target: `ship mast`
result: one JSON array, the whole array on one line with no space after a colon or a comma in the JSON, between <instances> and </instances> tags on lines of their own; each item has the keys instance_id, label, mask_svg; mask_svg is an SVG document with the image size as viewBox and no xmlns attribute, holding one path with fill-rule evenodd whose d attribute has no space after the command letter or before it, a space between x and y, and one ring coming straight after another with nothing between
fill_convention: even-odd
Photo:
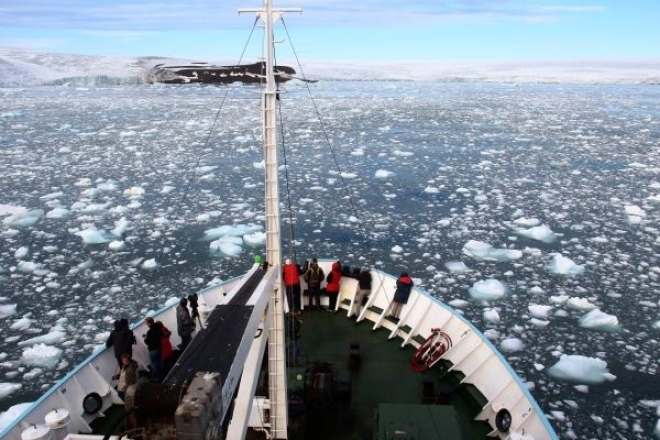
<instances>
[{"instance_id":1,"label":"ship mast","mask_svg":"<svg viewBox=\"0 0 660 440\"><path fill-rule=\"evenodd\" d=\"M268 330L268 360L271 439L287 439L288 411L286 361L283 297L281 259L281 242L279 208L276 114L277 89L274 70L274 23L279 20L284 12L301 12L300 8L273 9L270 0L264 0L264 7L260 9L242 9L238 12L255 12L264 24L264 44L266 84L262 94L261 112L262 110L265 176L266 253L266 260L273 269L278 271L278 281L269 306L273 314L272 326Z\"/></svg>"}]
</instances>

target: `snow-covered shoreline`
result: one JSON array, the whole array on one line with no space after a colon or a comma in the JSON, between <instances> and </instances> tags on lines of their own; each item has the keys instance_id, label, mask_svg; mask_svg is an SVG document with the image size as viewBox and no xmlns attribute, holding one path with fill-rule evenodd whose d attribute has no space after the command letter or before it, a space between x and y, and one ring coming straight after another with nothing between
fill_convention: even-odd
<instances>
[{"instance_id":1,"label":"snow-covered shoreline","mask_svg":"<svg viewBox=\"0 0 660 440\"><path fill-rule=\"evenodd\" d=\"M314 79L337 80L393 80L416 81L469 82L606 84L660 84L660 58L655 60L529 61L461 61L374 62L339 61L335 62L315 61L307 62L303 68L305 77ZM24 87L61 84L68 79L76 79L89 84L140 84L145 72L156 64L202 61L217 64L234 64L228 60L187 60L158 57L110 57L32 52L14 48L0 47L0 87ZM293 67L300 73L301 69L290 62L281 62Z\"/></svg>"}]
</instances>

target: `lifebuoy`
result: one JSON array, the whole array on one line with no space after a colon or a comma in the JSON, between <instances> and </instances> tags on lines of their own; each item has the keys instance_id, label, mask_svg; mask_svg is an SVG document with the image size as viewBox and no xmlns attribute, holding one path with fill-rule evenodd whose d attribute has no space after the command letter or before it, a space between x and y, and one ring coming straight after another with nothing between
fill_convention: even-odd
<instances>
[{"instance_id":1,"label":"lifebuoy","mask_svg":"<svg viewBox=\"0 0 660 440\"><path fill-rule=\"evenodd\" d=\"M418 349L410 361L410 368L416 372L422 372L427 370L431 366L446 352L451 348L452 344L451 338L447 333L442 332L440 328L434 328L431 335Z\"/></svg>"}]
</instances>

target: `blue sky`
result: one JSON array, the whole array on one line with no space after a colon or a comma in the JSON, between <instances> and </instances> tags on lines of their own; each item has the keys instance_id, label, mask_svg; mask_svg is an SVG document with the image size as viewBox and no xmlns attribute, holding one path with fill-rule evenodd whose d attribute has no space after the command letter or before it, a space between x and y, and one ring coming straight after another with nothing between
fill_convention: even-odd
<instances>
[{"instance_id":1,"label":"blue sky","mask_svg":"<svg viewBox=\"0 0 660 440\"><path fill-rule=\"evenodd\" d=\"M303 7L303 14L289 14L284 18L297 54L303 60L336 61L354 61L489 60L559 60L660 59L660 0L600 0L588 1L566 0L293 0L277 1L276 7ZM0 46L18 47L33 51L115 56L175 56L205 60L238 59L250 33L254 17L235 12L242 7L260 7L260 0L190 0L184 1L152 0L4 0L0 6ZM291 54L289 39L279 46L284 59ZM251 40L256 54L261 44L255 35ZM280 27L276 37L285 39Z\"/></svg>"}]
</instances>

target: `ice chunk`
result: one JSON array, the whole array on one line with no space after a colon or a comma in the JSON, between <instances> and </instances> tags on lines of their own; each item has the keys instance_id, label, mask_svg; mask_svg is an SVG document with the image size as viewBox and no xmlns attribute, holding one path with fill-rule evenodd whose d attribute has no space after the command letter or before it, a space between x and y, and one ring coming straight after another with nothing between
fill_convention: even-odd
<instances>
[{"instance_id":1,"label":"ice chunk","mask_svg":"<svg viewBox=\"0 0 660 440\"><path fill-rule=\"evenodd\" d=\"M62 350L54 347L43 344L38 344L23 351L21 361L26 364L37 367L51 368L55 366L59 360L62 354Z\"/></svg>"},{"instance_id":2,"label":"ice chunk","mask_svg":"<svg viewBox=\"0 0 660 440\"><path fill-rule=\"evenodd\" d=\"M576 264L569 258L563 256L559 254L555 254L552 261L549 265L549 269L552 273L564 275L578 275L584 273L584 267Z\"/></svg>"},{"instance_id":3,"label":"ice chunk","mask_svg":"<svg viewBox=\"0 0 660 440\"><path fill-rule=\"evenodd\" d=\"M118 241L114 240L116 241L111 241L108 246L110 250L119 251L126 249L126 243L123 241Z\"/></svg>"},{"instance_id":4,"label":"ice chunk","mask_svg":"<svg viewBox=\"0 0 660 440\"><path fill-rule=\"evenodd\" d=\"M488 309L484 310L483 315L485 321L492 323L499 323L500 321L500 317L498 312L496 309L492 308L493 309Z\"/></svg>"},{"instance_id":5,"label":"ice chunk","mask_svg":"<svg viewBox=\"0 0 660 440\"><path fill-rule=\"evenodd\" d=\"M377 170L375 173L375 178L380 179L384 179L389 177L393 175L394 173L390 171L384 170Z\"/></svg>"},{"instance_id":6,"label":"ice chunk","mask_svg":"<svg viewBox=\"0 0 660 440\"><path fill-rule=\"evenodd\" d=\"M51 219L61 219L71 215L71 211L67 209L59 207L56 207L50 211L46 214L46 218Z\"/></svg>"},{"instance_id":7,"label":"ice chunk","mask_svg":"<svg viewBox=\"0 0 660 440\"><path fill-rule=\"evenodd\" d=\"M527 307L532 317L540 319L547 319L551 310L553 309L553 306L531 304Z\"/></svg>"},{"instance_id":8,"label":"ice chunk","mask_svg":"<svg viewBox=\"0 0 660 440\"><path fill-rule=\"evenodd\" d=\"M566 306L578 310L582 310L586 311L595 309L597 307L584 298L572 297L566 302Z\"/></svg>"},{"instance_id":9,"label":"ice chunk","mask_svg":"<svg viewBox=\"0 0 660 440\"><path fill-rule=\"evenodd\" d=\"M0 399L5 397L11 394L21 388L23 388L21 384L2 382L4 383L0 383Z\"/></svg>"},{"instance_id":10,"label":"ice chunk","mask_svg":"<svg viewBox=\"0 0 660 440\"><path fill-rule=\"evenodd\" d=\"M507 353L510 353L523 350L525 346L521 340L517 338L507 338L501 342L500 347L500 351Z\"/></svg>"},{"instance_id":11,"label":"ice chunk","mask_svg":"<svg viewBox=\"0 0 660 440\"><path fill-rule=\"evenodd\" d=\"M540 224L539 220L535 218L531 218L519 217L521 218L516 218L513 222L515 225L523 227L532 227L536 226Z\"/></svg>"},{"instance_id":12,"label":"ice chunk","mask_svg":"<svg viewBox=\"0 0 660 440\"><path fill-rule=\"evenodd\" d=\"M10 327L11 329L15 330L19 330L21 331L29 329L32 324L33 320L26 316L24 316L24 317L14 322Z\"/></svg>"},{"instance_id":13,"label":"ice chunk","mask_svg":"<svg viewBox=\"0 0 660 440\"><path fill-rule=\"evenodd\" d=\"M616 316L605 313L598 309L593 309L582 317L579 322L579 325L584 328L605 331L615 331L619 329L619 324L618 319Z\"/></svg>"},{"instance_id":14,"label":"ice chunk","mask_svg":"<svg viewBox=\"0 0 660 440\"><path fill-rule=\"evenodd\" d=\"M30 210L26 211L16 212L12 214L3 220L3 224L8 227L12 228L17 229L28 227L40 221L44 216L44 211L40 209L35 210Z\"/></svg>"},{"instance_id":15,"label":"ice chunk","mask_svg":"<svg viewBox=\"0 0 660 440\"><path fill-rule=\"evenodd\" d=\"M468 267L461 261L451 261L445 263L445 267L452 273L457 274L462 274L468 271Z\"/></svg>"},{"instance_id":16,"label":"ice chunk","mask_svg":"<svg viewBox=\"0 0 660 440\"><path fill-rule=\"evenodd\" d=\"M241 236L255 232L262 231L264 226L258 225L252 225L248 226L244 225L226 225L220 227L207 230L204 233L203 241L212 241L217 239L221 237L230 236Z\"/></svg>"},{"instance_id":17,"label":"ice chunk","mask_svg":"<svg viewBox=\"0 0 660 440\"><path fill-rule=\"evenodd\" d=\"M12 315L16 313L16 309L17 305L15 304L3 304L5 305L0 305L0 318L5 318Z\"/></svg>"},{"instance_id":18,"label":"ice chunk","mask_svg":"<svg viewBox=\"0 0 660 440\"><path fill-rule=\"evenodd\" d=\"M110 242L115 240L117 237L102 230L98 230L93 228L90 228L85 230L77 232L76 235L80 236L85 244L97 244Z\"/></svg>"},{"instance_id":19,"label":"ice chunk","mask_svg":"<svg viewBox=\"0 0 660 440\"><path fill-rule=\"evenodd\" d=\"M14 257L18 260L22 259L28 255L29 253L29 248L26 246L20 246L14 253Z\"/></svg>"},{"instance_id":20,"label":"ice chunk","mask_svg":"<svg viewBox=\"0 0 660 440\"><path fill-rule=\"evenodd\" d=\"M548 369L550 376L556 379L568 382L581 384L592 385L599 384L607 380L612 381L617 378L610 374L607 368L607 364L603 359L589 357L581 355L565 355L560 356L560 360Z\"/></svg>"},{"instance_id":21,"label":"ice chunk","mask_svg":"<svg viewBox=\"0 0 660 440\"><path fill-rule=\"evenodd\" d=\"M522 252L518 250L504 249L497 249L487 243L474 240L469 240L464 246L462 250L464 254L469 256L477 260L490 261L509 261L519 259L523 256Z\"/></svg>"},{"instance_id":22,"label":"ice chunk","mask_svg":"<svg viewBox=\"0 0 660 440\"><path fill-rule=\"evenodd\" d=\"M471 297L476 300L492 300L502 298L508 290L506 284L494 279L483 280L475 282L469 290Z\"/></svg>"},{"instance_id":23,"label":"ice chunk","mask_svg":"<svg viewBox=\"0 0 660 440\"><path fill-rule=\"evenodd\" d=\"M230 236L226 236L214 241L210 242L210 247L211 251L216 251L228 256L234 256L239 255L242 251L242 247L243 241L241 237Z\"/></svg>"},{"instance_id":24,"label":"ice chunk","mask_svg":"<svg viewBox=\"0 0 660 440\"><path fill-rule=\"evenodd\" d=\"M266 234L263 232L252 232L254 233L246 234L242 237L245 245L255 247L263 245L266 241Z\"/></svg>"},{"instance_id":25,"label":"ice chunk","mask_svg":"<svg viewBox=\"0 0 660 440\"><path fill-rule=\"evenodd\" d=\"M23 346L39 344L54 344L63 340L64 340L66 335L63 331L56 330L48 333L44 335L37 336L18 343L19 346Z\"/></svg>"},{"instance_id":26,"label":"ice chunk","mask_svg":"<svg viewBox=\"0 0 660 440\"><path fill-rule=\"evenodd\" d=\"M153 270L157 268L158 264L155 259L156 258L152 258L144 261L141 266L143 270Z\"/></svg>"},{"instance_id":27,"label":"ice chunk","mask_svg":"<svg viewBox=\"0 0 660 440\"><path fill-rule=\"evenodd\" d=\"M556 240L557 236L550 228L544 225L537 226L527 229L515 229L514 232L519 235L523 236L539 241L546 243L551 243Z\"/></svg>"}]
</instances>

